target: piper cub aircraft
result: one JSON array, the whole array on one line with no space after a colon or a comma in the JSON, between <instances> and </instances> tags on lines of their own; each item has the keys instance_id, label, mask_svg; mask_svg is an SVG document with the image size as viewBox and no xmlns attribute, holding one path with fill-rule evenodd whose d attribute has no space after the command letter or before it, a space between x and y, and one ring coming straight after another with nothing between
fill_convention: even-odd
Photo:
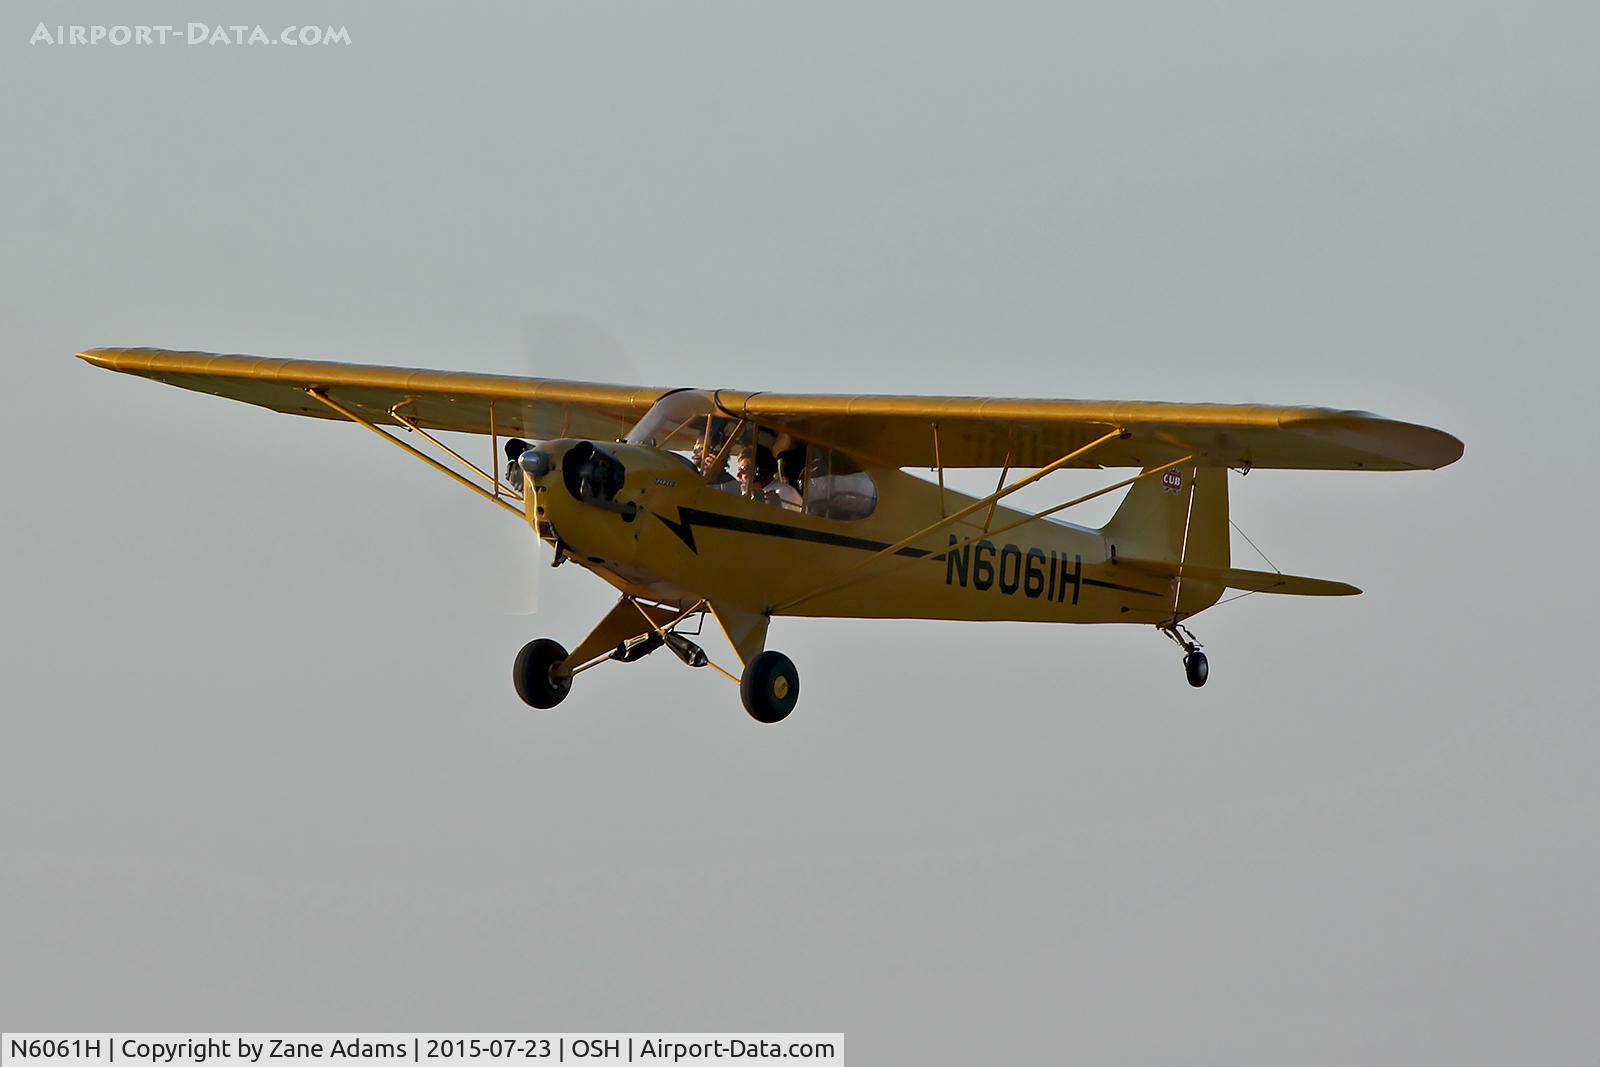
<instances>
[{"instance_id":1,"label":"piper cub aircraft","mask_svg":"<svg viewBox=\"0 0 1600 1067\"><path fill-rule=\"evenodd\" d=\"M1180 646L1189 684L1205 684L1208 661L1186 623L1230 590L1331 597L1360 592L1345 583L1230 566L1228 469L1387 470L1439 469L1462 456L1463 444L1443 431L1356 411L1281 406L775 393L645 387L138 348L80 352L93 365L292 414L348 420L376 433L514 515L554 549L554 563L573 561L618 589L621 599L571 651L548 637L530 641L514 658L517 694L536 709L559 705L580 673L608 662L630 663L664 647L690 667L711 667L738 683L747 712L763 724L784 720L799 699L799 676L791 659L766 646L770 622L784 616L1142 624L1154 627ZM1126 468L1133 473L1034 514L1008 508L1002 500L1064 468ZM1094 530L1055 518L1072 507L1122 488L1128 491L1106 526ZM959 468L1001 469L996 491L977 499L945 487L945 471ZM696 640L708 612L721 626L741 667L738 673L712 662ZM476 464L434 435L441 431L486 435L487 464ZM926 468L937 478L918 478L904 468Z\"/></svg>"}]
</instances>

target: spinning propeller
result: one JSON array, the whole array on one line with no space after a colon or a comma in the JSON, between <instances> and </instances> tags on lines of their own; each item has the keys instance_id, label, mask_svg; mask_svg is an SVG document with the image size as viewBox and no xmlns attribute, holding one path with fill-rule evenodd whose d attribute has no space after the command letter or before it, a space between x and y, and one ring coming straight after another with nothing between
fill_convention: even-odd
<instances>
[{"instance_id":1,"label":"spinning propeller","mask_svg":"<svg viewBox=\"0 0 1600 1067\"><path fill-rule=\"evenodd\" d=\"M575 315L529 314L522 319L521 375L534 378L559 378L591 381L638 382L638 368L626 354L621 344L591 321ZM501 614L525 616L537 613L543 572L554 563L552 552L525 524L518 529L511 523L505 523L497 537L496 574L498 609ZM540 442L531 432L524 431L539 424L530 402L518 414L514 426L502 431L498 472L501 482L520 489L521 473L515 461L523 450ZM508 465L514 473L508 479Z\"/></svg>"}]
</instances>

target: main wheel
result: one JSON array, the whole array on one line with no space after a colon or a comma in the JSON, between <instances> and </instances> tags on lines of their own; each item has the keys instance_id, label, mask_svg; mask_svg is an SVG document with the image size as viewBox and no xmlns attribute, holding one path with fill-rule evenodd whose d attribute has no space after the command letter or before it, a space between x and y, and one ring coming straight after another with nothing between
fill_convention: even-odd
<instances>
[{"instance_id":1,"label":"main wheel","mask_svg":"<svg viewBox=\"0 0 1600 1067\"><path fill-rule=\"evenodd\" d=\"M791 659L779 652L768 650L759 654L748 663L743 673L740 686L742 701L747 711L758 722L775 723L784 719L793 709L799 697L799 675Z\"/></svg>"},{"instance_id":2,"label":"main wheel","mask_svg":"<svg viewBox=\"0 0 1600 1067\"><path fill-rule=\"evenodd\" d=\"M513 681L519 697L530 706L542 709L553 708L565 698L571 689L571 675L561 674L556 670L568 659L567 649L554 640L542 638L527 643L519 652L514 663Z\"/></svg>"},{"instance_id":3,"label":"main wheel","mask_svg":"<svg viewBox=\"0 0 1600 1067\"><path fill-rule=\"evenodd\" d=\"M1208 677L1208 661L1204 653L1200 651L1194 651L1184 655L1184 665L1188 682L1192 687L1200 687L1204 685Z\"/></svg>"}]
</instances>

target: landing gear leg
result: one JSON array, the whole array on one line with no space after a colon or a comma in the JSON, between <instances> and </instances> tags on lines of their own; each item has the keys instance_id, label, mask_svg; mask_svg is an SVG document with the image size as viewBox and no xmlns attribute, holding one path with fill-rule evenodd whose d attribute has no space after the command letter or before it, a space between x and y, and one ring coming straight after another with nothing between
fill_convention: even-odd
<instances>
[{"instance_id":1,"label":"landing gear leg","mask_svg":"<svg viewBox=\"0 0 1600 1067\"><path fill-rule=\"evenodd\" d=\"M1197 688L1205 685L1209 671L1208 662L1201 645L1189 629L1175 622L1160 626L1161 632L1180 646L1184 651L1183 662L1187 679L1190 685Z\"/></svg>"}]
</instances>

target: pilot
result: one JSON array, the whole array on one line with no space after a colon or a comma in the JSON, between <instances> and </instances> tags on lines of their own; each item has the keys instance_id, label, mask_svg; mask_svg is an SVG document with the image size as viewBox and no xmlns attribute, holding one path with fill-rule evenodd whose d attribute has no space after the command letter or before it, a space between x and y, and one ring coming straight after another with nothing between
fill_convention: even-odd
<instances>
[{"instance_id":1,"label":"pilot","mask_svg":"<svg viewBox=\"0 0 1600 1067\"><path fill-rule=\"evenodd\" d=\"M504 448L507 459L507 464L504 479L509 488L518 493L523 492L523 472L518 462L520 455L530 447L527 441L516 438L507 439Z\"/></svg>"},{"instance_id":2,"label":"pilot","mask_svg":"<svg viewBox=\"0 0 1600 1067\"><path fill-rule=\"evenodd\" d=\"M802 507L802 499L798 491L792 486L778 478L778 463L772 451L764 445L756 447L753 465L748 452L740 456L739 478L748 496L752 499L767 503L777 504L789 510L799 511Z\"/></svg>"},{"instance_id":3,"label":"pilot","mask_svg":"<svg viewBox=\"0 0 1600 1067\"><path fill-rule=\"evenodd\" d=\"M740 483L728 469L726 456L722 457L715 472L709 469L710 464L717 461L717 454L720 450L721 442L709 450L704 447L704 437L693 445L691 457L695 467L705 476L706 483L714 488L736 494L740 493Z\"/></svg>"}]
</instances>

